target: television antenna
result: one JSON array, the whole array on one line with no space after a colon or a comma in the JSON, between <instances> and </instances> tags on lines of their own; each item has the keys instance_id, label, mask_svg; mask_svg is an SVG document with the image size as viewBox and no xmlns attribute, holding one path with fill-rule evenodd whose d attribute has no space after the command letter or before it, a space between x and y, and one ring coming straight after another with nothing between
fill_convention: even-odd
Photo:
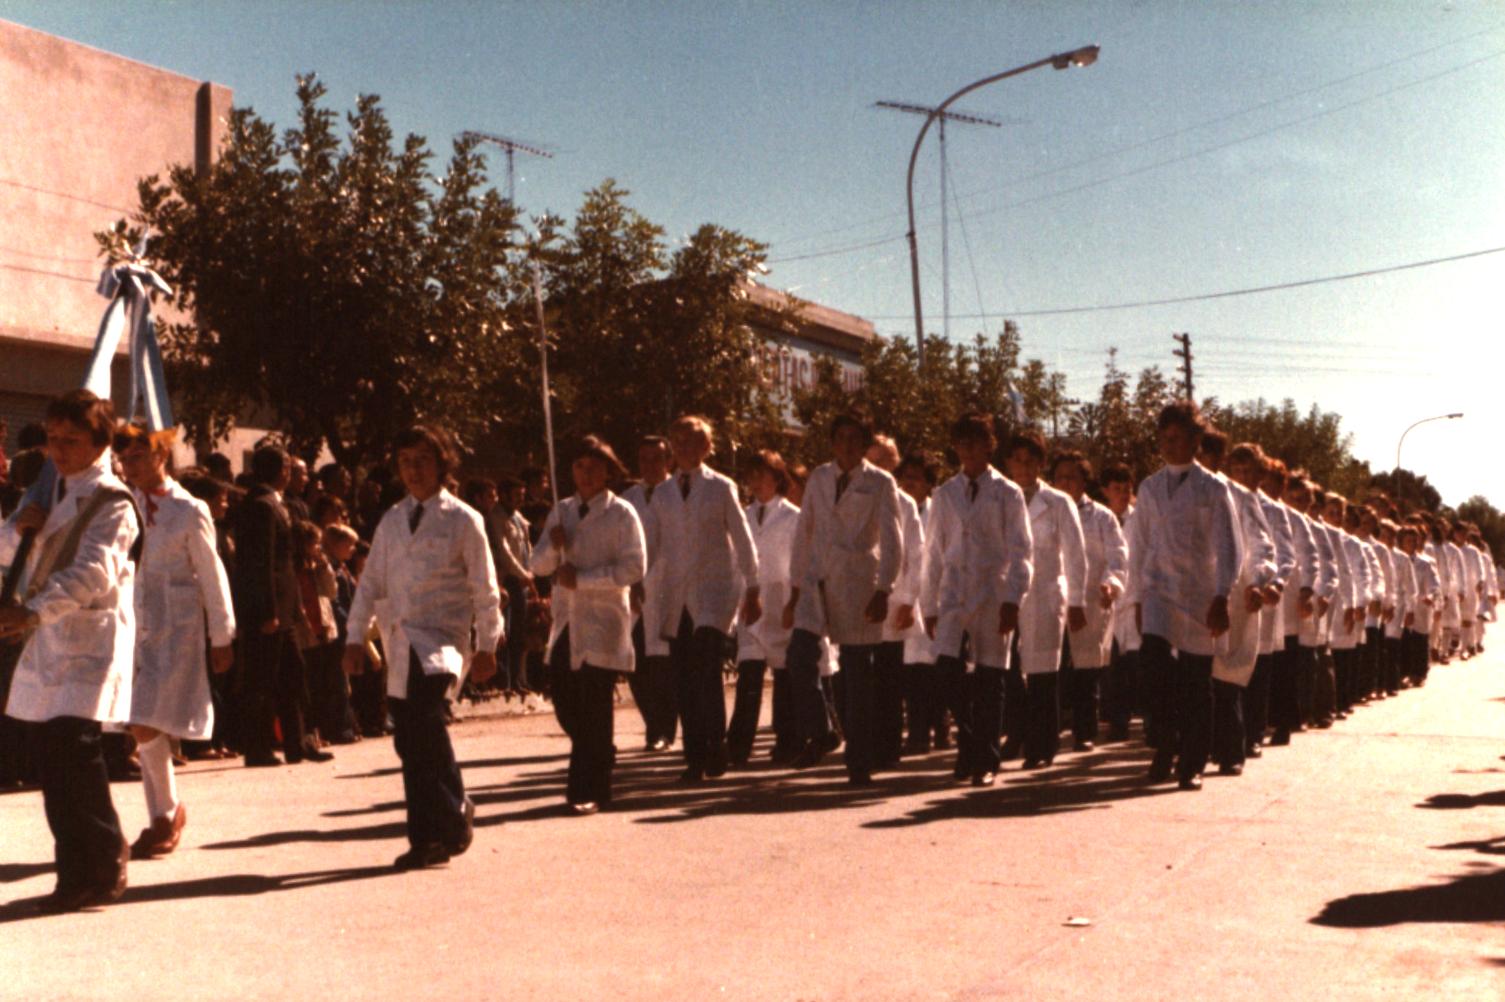
<instances>
[{"instance_id":1,"label":"television antenna","mask_svg":"<svg viewBox=\"0 0 1505 1002\"><path fill-rule=\"evenodd\" d=\"M462 138L475 140L492 144L500 147L505 151L507 175L507 200L515 206L515 179L514 156L519 152L544 158L554 158L554 153L544 147L495 134L472 130L467 130L461 133Z\"/></svg>"}]
</instances>

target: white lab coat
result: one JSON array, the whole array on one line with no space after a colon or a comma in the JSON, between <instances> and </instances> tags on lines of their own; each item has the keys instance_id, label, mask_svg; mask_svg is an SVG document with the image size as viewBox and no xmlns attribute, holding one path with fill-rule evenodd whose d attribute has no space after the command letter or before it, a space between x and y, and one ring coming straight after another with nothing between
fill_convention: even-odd
<instances>
[{"instance_id":1,"label":"white lab coat","mask_svg":"<svg viewBox=\"0 0 1505 1002\"><path fill-rule=\"evenodd\" d=\"M1033 577L1033 546L1029 513L1022 490L990 465L977 479L977 497L969 501L969 479L960 472L939 487L931 499L926 581L921 604L937 619L933 648L937 656L960 657L964 635L969 639L972 663L1005 670L1009 665L1011 637L998 634L998 618L1001 605L1008 603L1022 606Z\"/></svg>"},{"instance_id":2,"label":"white lab coat","mask_svg":"<svg viewBox=\"0 0 1505 1002\"><path fill-rule=\"evenodd\" d=\"M801 591L795 626L826 637L835 645L871 645L882 641L883 624L868 623L865 612L876 590L892 595L903 566L903 539L897 485L889 474L864 460L850 472L849 482L838 503L834 495L841 472L834 462L821 465L810 474L803 499L791 561L791 579Z\"/></svg>"},{"instance_id":3,"label":"white lab coat","mask_svg":"<svg viewBox=\"0 0 1505 1002\"><path fill-rule=\"evenodd\" d=\"M1194 462L1180 469L1165 466L1142 482L1129 537L1131 579L1140 608L1143 634L1164 637L1176 650L1204 657L1226 648L1226 636L1214 639L1206 624L1207 611L1215 597L1231 598L1241 562L1237 523L1227 485Z\"/></svg>"},{"instance_id":4,"label":"white lab coat","mask_svg":"<svg viewBox=\"0 0 1505 1002\"><path fill-rule=\"evenodd\" d=\"M659 626L663 620L664 585L663 580L666 565L661 562L656 565L650 563L642 582L643 599L641 608L637 614L644 624L644 654L649 657L668 657L669 645ZM652 495L661 489L670 489L671 477L655 485L634 484L619 496L633 507L639 518L645 541L645 555L653 552L656 542L656 519L650 503Z\"/></svg>"},{"instance_id":5,"label":"white lab coat","mask_svg":"<svg viewBox=\"0 0 1505 1002\"><path fill-rule=\"evenodd\" d=\"M924 633L922 614L919 598L923 585L924 561L925 556L924 531L918 508L910 495L901 489L896 494L899 508L903 543L903 559L902 568L889 603L889 614L883 626L882 636L883 642L905 642ZM913 607L914 619L907 628L901 630L896 626L899 607L908 605Z\"/></svg>"},{"instance_id":6,"label":"white lab coat","mask_svg":"<svg viewBox=\"0 0 1505 1002\"><path fill-rule=\"evenodd\" d=\"M373 624L378 624L389 665L387 690L392 698L406 698L409 652L416 654L421 669L426 675L449 674L457 686L475 650L494 651L503 633L497 577L482 516L444 489L428 500L416 534L408 527L416 501L410 494L386 512L380 521L347 618L347 635L352 641L367 636Z\"/></svg>"},{"instance_id":7,"label":"white lab coat","mask_svg":"<svg viewBox=\"0 0 1505 1002\"><path fill-rule=\"evenodd\" d=\"M1227 478L1222 478L1233 504L1241 544L1242 562L1229 599L1229 629L1226 635L1226 646L1214 655L1213 678L1241 687L1248 687L1260 652L1261 624L1267 610L1263 608L1250 613L1246 603L1247 588L1262 589L1274 581L1277 573L1277 551L1271 529L1260 501L1254 492Z\"/></svg>"},{"instance_id":8,"label":"white lab coat","mask_svg":"<svg viewBox=\"0 0 1505 1002\"><path fill-rule=\"evenodd\" d=\"M1296 517L1283 505L1258 489L1255 494L1269 526L1275 547L1275 573L1272 583L1281 590L1279 601L1272 606L1268 605L1262 610L1260 621L1259 655L1272 654L1283 647L1285 636L1295 630L1287 630L1284 623L1286 605L1284 600L1287 592L1299 592L1298 557L1292 523Z\"/></svg>"},{"instance_id":9,"label":"white lab coat","mask_svg":"<svg viewBox=\"0 0 1505 1002\"><path fill-rule=\"evenodd\" d=\"M1299 644L1309 648L1319 648L1328 643L1334 618L1340 615L1344 598L1340 548L1337 531L1327 524L1319 517L1308 517L1318 558L1318 577L1314 592L1316 596L1326 599L1329 604L1327 611L1302 621L1298 636Z\"/></svg>"},{"instance_id":10,"label":"white lab coat","mask_svg":"<svg viewBox=\"0 0 1505 1002\"><path fill-rule=\"evenodd\" d=\"M1109 508L1085 496L1076 504L1085 544L1086 572L1083 596L1086 625L1081 631L1066 634L1073 666L1078 669L1095 669L1107 667L1111 659L1115 613L1122 599L1128 567L1128 552L1123 533L1116 517ZM1102 606L1101 588L1106 584L1119 594L1113 606L1106 609Z\"/></svg>"},{"instance_id":11,"label":"white lab coat","mask_svg":"<svg viewBox=\"0 0 1505 1002\"><path fill-rule=\"evenodd\" d=\"M108 449L91 468L68 478L65 499L56 499L31 551L31 569L53 535L64 533L97 489L109 489L121 493L98 511L80 540L73 563L54 571L38 591L23 604L39 616L41 623L26 643L16 667L5 712L16 719L36 723L67 716L119 724L129 720L135 627L134 592L135 566L128 555L140 531L128 487L110 472ZM20 534L9 525L0 531L0 565L12 563Z\"/></svg>"},{"instance_id":12,"label":"white lab coat","mask_svg":"<svg viewBox=\"0 0 1505 1002\"><path fill-rule=\"evenodd\" d=\"M233 641L236 626L227 575L218 556L215 528L208 507L171 479L156 493L136 492L138 505L145 514L146 527L135 591L137 630L130 722L181 738L203 740L211 736L214 722L205 647L206 622L209 642L215 648L226 647Z\"/></svg>"},{"instance_id":13,"label":"white lab coat","mask_svg":"<svg viewBox=\"0 0 1505 1002\"><path fill-rule=\"evenodd\" d=\"M1389 600L1394 609L1394 615L1385 625L1385 637L1393 639L1402 638L1404 631L1404 621L1407 614L1414 613L1417 602L1417 592L1418 584L1411 561L1402 551L1381 544L1390 563L1391 570Z\"/></svg>"},{"instance_id":14,"label":"white lab coat","mask_svg":"<svg viewBox=\"0 0 1505 1002\"><path fill-rule=\"evenodd\" d=\"M1431 633L1433 625L1434 615L1441 592L1435 558L1420 548L1410 559L1417 588L1413 606L1414 616L1412 631L1426 635Z\"/></svg>"},{"instance_id":15,"label":"white lab coat","mask_svg":"<svg viewBox=\"0 0 1505 1002\"><path fill-rule=\"evenodd\" d=\"M1365 612L1365 627L1370 628L1378 628L1382 626L1383 610L1391 604L1388 594L1390 570L1385 559L1382 546L1376 538L1360 539L1369 573L1369 603L1378 602L1381 610L1378 614Z\"/></svg>"},{"instance_id":16,"label":"white lab coat","mask_svg":"<svg viewBox=\"0 0 1505 1002\"><path fill-rule=\"evenodd\" d=\"M1451 628L1459 628L1463 621L1471 619L1472 615L1464 604L1471 589L1459 546L1447 540L1442 547L1447 566L1450 589L1448 604L1448 614L1445 625Z\"/></svg>"},{"instance_id":17,"label":"white lab coat","mask_svg":"<svg viewBox=\"0 0 1505 1002\"><path fill-rule=\"evenodd\" d=\"M763 612L759 621L751 626L739 625L737 661L762 660L771 668L782 669L786 667L787 650L792 630L783 628L783 611L790 593L790 564L800 509L781 495L765 505L755 502L747 507L746 516L757 553L758 581Z\"/></svg>"},{"instance_id":18,"label":"white lab coat","mask_svg":"<svg viewBox=\"0 0 1505 1002\"><path fill-rule=\"evenodd\" d=\"M567 498L552 510L533 553L530 568L535 575L553 575L565 561L576 567L577 587L568 589L556 581L551 592L553 619L546 657L552 658L554 646L565 630L569 630L570 668L578 671L585 663L597 668L626 672L634 670L635 656L632 640L633 618L630 605L630 587L642 579L646 569L645 544L641 523L632 505L607 490L590 500L585 517L580 518L580 497ZM567 542L564 554L554 546L550 536L555 525L564 525Z\"/></svg>"},{"instance_id":19,"label":"white lab coat","mask_svg":"<svg viewBox=\"0 0 1505 1002\"><path fill-rule=\"evenodd\" d=\"M1331 623L1330 645L1335 649L1346 650L1355 648L1363 637L1364 607L1367 603L1370 590L1368 561L1360 541L1345 531L1332 526L1336 539L1336 552L1339 570L1339 600L1335 601ZM1356 612L1353 629L1345 629L1345 612L1350 609Z\"/></svg>"},{"instance_id":20,"label":"white lab coat","mask_svg":"<svg viewBox=\"0 0 1505 1002\"><path fill-rule=\"evenodd\" d=\"M758 579L757 557L752 538L732 480L702 465L689 472L690 490L687 500L680 491L681 470L655 489L650 507L655 525L647 564L656 577L662 598L656 626L657 635L667 640L677 636L683 613L687 611L695 628L708 627L729 635L737 615L741 597L738 584Z\"/></svg>"},{"instance_id":21,"label":"white lab coat","mask_svg":"<svg viewBox=\"0 0 1505 1002\"><path fill-rule=\"evenodd\" d=\"M1142 638L1136 619L1136 607L1135 582L1126 565L1124 592L1115 605L1112 630L1113 638L1121 654L1139 651ZM1131 504L1119 524L1123 534L1128 565L1132 565L1132 547L1130 525L1134 515L1134 508Z\"/></svg>"},{"instance_id":22,"label":"white lab coat","mask_svg":"<svg viewBox=\"0 0 1505 1002\"><path fill-rule=\"evenodd\" d=\"M931 615L930 606L926 605L926 581L928 577L930 521L933 508L932 499L928 498L917 509L920 521L924 550L920 561L921 573L915 613L919 627L904 638L904 665L934 665L936 658L935 645L923 627L925 616Z\"/></svg>"},{"instance_id":23,"label":"white lab coat","mask_svg":"<svg viewBox=\"0 0 1505 1002\"><path fill-rule=\"evenodd\" d=\"M1281 596L1281 624L1283 637L1299 637L1304 624L1300 610L1300 596L1303 589L1310 590L1315 598L1322 573L1321 560L1311 524L1305 515L1282 503L1287 528L1290 536L1293 561L1293 569Z\"/></svg>"},{"instance_id":24,"label":"white lab coat","mask_svg":"<svg viewBox=\"0 0 1505 1002\"><path fill-rule=\"evenodd\" d=\"M1028 503L1032 541L1033 578L1020 609L1019 644L1020 668L1026 675L1059 672L1068 607L1083 607L1087 567L1084 538L1076 503L1069 495L1041 482Z\"/></svg>"}]
</instances>

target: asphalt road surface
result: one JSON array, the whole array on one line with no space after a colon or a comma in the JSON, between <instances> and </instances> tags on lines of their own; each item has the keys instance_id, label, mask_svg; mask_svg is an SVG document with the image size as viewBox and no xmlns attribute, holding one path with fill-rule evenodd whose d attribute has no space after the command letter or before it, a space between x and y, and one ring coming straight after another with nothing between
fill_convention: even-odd
<instances>
[{"instance_id":1,"label":"asphalt road surface","mask_svg":"<svg viewBox=\"0 0 1505 1002\"><path fill-rule=\"evenodd\" d=\"M51 845L37 792L0 795L0 999L177 999L576 999L1181 999L1196 1000L1505 999L1505 676L1494 650L1470 662L1434 669L1429 685L1366 708L1329 731L1298 735L1290 748L1271 749L1240 778L1210 776L1199 794L1145 784L1146 750L1123 744L1060 757L1053 769L1025 775L1011 764L991 790L952 785L947 753L909 761L868 790L847 788L838 755L806 774L766 768L762 734L756 767L694 789L676 787L677 754L645 752L635 710L618 709L617 804L596 817L567 816L562 797L566 744L549 713L465 720L452 732L478 812L473 850L441 869L398 874L388 864L405 847L400 778L388 739L341 748L334 763L261 770L197 762L179 777L190 820L176 855L132 865L126 897L104 910L38 919L29 907L52 888ZM120 783L113 790L129 838L146 823L139 787Z\"/></svg>"}]
</instances>

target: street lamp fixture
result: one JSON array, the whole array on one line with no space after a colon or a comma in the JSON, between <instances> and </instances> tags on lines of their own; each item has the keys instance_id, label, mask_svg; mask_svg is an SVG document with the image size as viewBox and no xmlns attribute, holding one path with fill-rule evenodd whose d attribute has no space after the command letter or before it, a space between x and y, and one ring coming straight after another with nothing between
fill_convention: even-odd
<instances>
[{"instance_id":1,"label":"street lamp fixture","mask_svg":"<svg viewBox=\"0 0 1505 1002\"><path fill-rule=\"evenodd\" d=\"M915 167L920 146L931 125L954 101L971 92L987 85L1049 65L1058 70L1088 66L1096 62L1100 51L1099 46L1091 45L1055 55L977 80L955 92L932 110L921 127L910 155L907 176L908 230L907 235L910 256L918 364L923 369L925 359L924 336L913 192Z\"/></svg>"},{"instance_id":2,"label":"street lamp fixture","mask_svg":"<svg viewBox=\"0 0 1505 1002\"><path fill-rule=\"evenodd\" d=\"M1398 473L1401 468L1401 447L1410 431L1421 424L1433 421L1459 419L1464 417L1463 412L1457 412L1429 417L1418 420L1407 427L1400 437L1397 446L1396 461L1395 468Z\"/></svg>"}]
</instances>

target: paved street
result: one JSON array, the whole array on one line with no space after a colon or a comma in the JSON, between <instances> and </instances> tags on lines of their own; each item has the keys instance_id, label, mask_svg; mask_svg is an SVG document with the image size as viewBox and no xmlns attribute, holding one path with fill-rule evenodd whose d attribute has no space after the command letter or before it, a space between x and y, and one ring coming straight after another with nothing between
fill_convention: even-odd
<instances>
[{"instance_id":1,"label":"paved street","mask_svg":"<svg viewBox=\"0 0 1505 1002\"><path fill-rule=\"evenodd\" d=\"M396 875L386 865L403 848L400 782L389 740L342 748L335 763L255 771L200 762L181 777L190 823L173 858L134 865L123 902L100 912L33 919L27 906L51 889L50 847L38 793L0 795L0 997L174 999L1054 999L1498 999L1505 989L1505 672L1494 650L1478 661L1437 669L1427 687L1362 711L1352 720L1267 753L1242 779L1209 778L1201 794L1144 785L1145 752L1120 746L1060 759L1052 771L1026 775L1010 767L993 790L951 786L945 755L908 763L870 790L849 791L837 760L806 775L757 768L690 791L673 785L678 758L642 753L635 712L618 711L619 804L591 819L561 813L565 743L549 715L468 720L453 731L478 808L475 848L442 870ZM114 793L130 838L145 822L139 788L117 784Z\"/></svg>"}]
</instances>

